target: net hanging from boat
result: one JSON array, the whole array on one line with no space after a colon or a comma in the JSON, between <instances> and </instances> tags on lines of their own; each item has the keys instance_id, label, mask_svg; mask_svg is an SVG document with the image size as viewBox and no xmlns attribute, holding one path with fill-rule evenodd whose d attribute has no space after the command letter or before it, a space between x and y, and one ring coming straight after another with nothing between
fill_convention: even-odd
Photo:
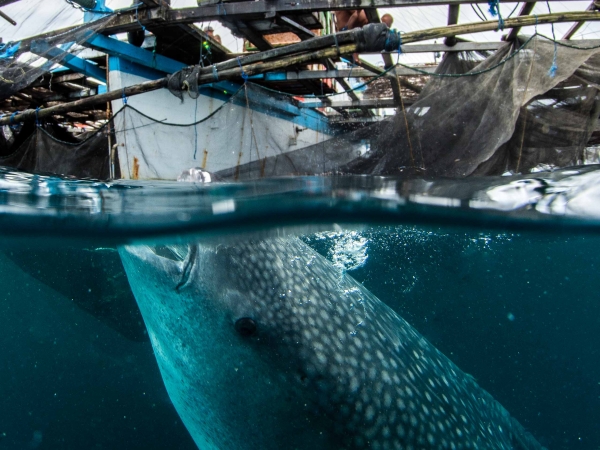
<instances>
[{"instance_id":1,"label":"net hanging from boat","mask_svg":"<svg viewBox=\"0 0 600 450\"><path fill-rule=\"evenodd\" d=\"M7 42L0 45L0 101L5 100L16 93L24 94L35 103L36 99L47 101L53 90L52 83L52 77L60 77L61 73L60 69L61 65L73 65L82 74L81 78L90 78L94 81L91 84L97 87L106 81L106 69L105 64L99 64L93 61L76 58L81 52L86 51L85 43L90 41L113 21L117 15L108 15L95 21L54 33L48 33L46 38L29 39L12 41L10 35L2 37ZM56 100L64 101L69 99L69 93L54 85ZM5 111L16 111L15 107L6 103L1 107ZM47 83L50 78L50 90L40 87ZM44 75L46 79L46 83L38 83ZM13 32L18 36L18 31ZM47 29L53 29L50 25Z\"/></svg>"},{"instance_id":2,"label":"net hanging from boat","mask_svg":"<svg viewBox=\"0 0 600 450\"><path fill-rule=\"evenodd\" d=\"M113 130L112 146L116 144L115 174L142 179L174 179L183 171L192 167L201 167L229 180L244 180L270 176L315 174L335 172L386 175L416 172L434 176L498 175L507 172L526 172L541 167L562 167L584 162L584 152L596 139L594 134L600 109L598 90L600 83L600 48L566 48L538 36L505 46L489 57L463 53L447 53L436 74L411 106L385 121L335 137L326 117L314 111L294 106L298 100L248 82L241 86L230 84L226 93L217 85L201 88L201 96L194 98L184 95L183 103L195 102L195 116L176 116L181 101L165 90L161 108L149 107L150 97L132 96L127 103L113 102L113 108L124 107L100 133L104 133L104 158L108 153L107 130ZM64 147L64 155L74 154L74 143ZM236 159L234 165L219 161L225 156ZM173 114L167 112L167 102L172 102ZM55 139L51 145L63 145Z\"/></svg>"}]
</instances>

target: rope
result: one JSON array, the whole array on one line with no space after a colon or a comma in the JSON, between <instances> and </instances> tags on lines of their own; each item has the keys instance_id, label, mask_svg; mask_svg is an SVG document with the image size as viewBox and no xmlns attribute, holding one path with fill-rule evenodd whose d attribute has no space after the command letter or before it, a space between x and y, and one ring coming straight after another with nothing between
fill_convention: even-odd
<instances>
[{"instance_id":1,"label":"rope","mask_svg":"<svg viewBox=\"0 0 600 450\"><path fill-rule=\"evenodd\" d=\"M481 10L477 4L471 4L471 7L475 13L481 21L486 21L486 19L484 15L480 14ZM474 7L477 6L477 9Z\"/></svg>"},{"instance_id":2,"label":"rope","mask_svg":"<svg viewBox=\"0 0 600 450\"><path fill-rule=\"evenodd\" d=\"M216 65L217 64L213 64L212 69L213 80L218 81L219 77L218 76L218 71Z\"/></svg>"},{"instance_id":3,"label":"rope","mask_svg":"<svg viewBox=\"0 0 600 450\"><path fill-rule=\"evenodd\" d=\"M337 37L337 33L333 33L334 40L337 52L337 56L340 57L340 55L341 55L338 41Z\"/></svg>"},{"instance_id":4,"label":"rope","mask_svg":"<svg viewBox=\"0 0 600 450\"><path fill-rule=\"evenodd\" d=\"M123 86L122 91L122 100L124 105L127 105L127 98L125 94L125 89Z\"/></svg>"},{"instance_id":5,"label":"rope","mask_svg":"<svg viewBox=\"0 0 600 450\"><path fill-rule=\"evenodd\" d=\"M520 145L518 158L515 173L518 173L520 166L522 156L522 152L524 143L526 129L528 116L528 110L526 106L524 109L523 128ZM526 85L524 93L526 97L529 86L533 69L535 59L535 55L537 50L537 41L534 41L533 56L531 59L529 71Z\"/></svg>"},{"instance_id":6,"label":"rope","mask_svg":"<svg viewBox=\"0 0 600 450\"><path fill-rule=\"evenodd\" d=\"M556 74L558 68L557 63L557 53L558 47L556 41L555 31L554 24L552 24L551 27L552 32L552 36L554 43L554 51L552 64L548 72L548 75L552 78L554 78ZM550 6L549 1L546 1L547 6L550 14L552 13L551 10ZM537 17L536 20L537 22Z\"/></svg>"},{"instance_id":7,"label":"rope","mask_svg":"<svg viewBox=\"0 0 600 450\"><path fill-rule=\"evenodd\" d=\"M135 18L137 22L140 26L143 31L145 32L146 30L145 26L143 26L139 20L138 15L138 9L141 4L144 4L140 2L141 3L136 4L135 7Z\"/></svg>"},{"instance_id":8,"label":"rope","mask_svg":"<svg viewBox=\"0 0 600 450\"><path fill-rule=\"evenodd\" d=\"M35 110L35 122L36 126L40 127L39 116L38 116L40 109L39 105Z\"/></svg>"},{"instance_id":9,"label":"rope","mask_svg":"<svg viewBox=\"0 0 600 450\"><path fill-rule=\"evenodd\" d=\"M499 6L499 0L488 0L489 9L489 13L490 13L492 17L494 17L498 16L498 29L503 31L504 27L504 21L501 15L500 9Z\"/></svg>"},{"instance_id":10,"label":"rope","mask_svg":"<svg viewBox=\"0 0 600 450\"><path fill-rule=\"evenodd\" d=\"M244 81L244 83L246 83L249 77L247 73L243 70L243 67L241 63L241 62L239 55L236 59L241 70L241 76Z\"/></svg>"}]
</instances>

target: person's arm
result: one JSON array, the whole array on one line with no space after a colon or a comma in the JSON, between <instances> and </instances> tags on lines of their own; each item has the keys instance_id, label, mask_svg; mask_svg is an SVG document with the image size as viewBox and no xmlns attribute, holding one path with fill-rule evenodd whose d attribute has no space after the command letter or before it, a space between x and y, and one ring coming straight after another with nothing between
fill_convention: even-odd
<instances>
[{"instance_id":1,"label":"person's arm","mask_svg":"<svg viewBox=\"0 0 600 450\"><path fill-rule=\"evenodd\" d=\"M357 10L353 12L353 13L349 18L346 24L345 28L349 30L354 28L358 26L357 24L358 24L360 18L360 14L363 13L363 14L365 13L361 10Z\"/></svg>"}]
</instances>

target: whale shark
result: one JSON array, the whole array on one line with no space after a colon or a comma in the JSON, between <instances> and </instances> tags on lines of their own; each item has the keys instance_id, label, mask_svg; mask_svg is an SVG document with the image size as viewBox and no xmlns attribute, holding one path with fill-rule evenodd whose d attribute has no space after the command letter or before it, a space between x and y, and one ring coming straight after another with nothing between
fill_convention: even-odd
<instances>
[{"instance_id":1,"label":"whale shark","mask_svg":"<svg viewBox=\"0 0 600 450\"><path fill-rule=\"evenodd\" d=\"M527 450L544 448L505 408L401 317L349 275L309 247L300 238L288 236L178 245L136 245L120 247L119 251L135 298L139 305L167 391L180 416L200 450L274 449L486 449Z\"/></svg>"}]
</instances>

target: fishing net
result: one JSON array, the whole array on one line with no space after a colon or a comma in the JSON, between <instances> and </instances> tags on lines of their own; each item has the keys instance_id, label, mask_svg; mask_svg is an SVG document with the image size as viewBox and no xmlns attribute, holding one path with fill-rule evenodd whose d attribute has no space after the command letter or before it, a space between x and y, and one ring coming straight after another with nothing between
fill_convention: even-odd
<instances>
[{"instance_id":1,"label":"fishing net","mask_svg":"<svg viewBox=\"0 0 600 450\"><path fill-rule=\"evenodd\" d=\"M108 127L81 139L75 138L63 128L55 124L38 125L31 123L25 125L16 134L0 133L0 165L13 168L32 173L44 173L73 176L80 178L109 179ZM5 137L9 134L9 140Z\"/></svg>"},{"instance_id":2,"label":"fishing net","mask_svg":"<svg viewBox=\"0 0 600 450\"><path fill-rule=\"evenodd\" d=\"M51 71L58 68L62 65L77 65L78 69L87 77L100 77L100 81L106 78L106 69L89 60L76 60L76 56L87 48L82 45L92 39L115 19L114 15L107 16L86 24L70 28L61 32L49 33L44 38L28 39L15 42L11 41L0 45L0 100L5 99L31 85L43 76L51 77ZM45 92L32 90L25 93L28 101L44 101ZM11 111L10 105L1 108L6 111ZM60 72L53 71L52 75L60 76Z\"/></svg>"},{"instance_id":3,"label":"fishing net","mask_svg":"<svg viewBox=\"0 0 600 450\"><path fill-rule=\"evenodd\" d=\"M111 102L115 116L101 132L103 139L98 138L100 160L111 167L112 176L137 179L175 179L186 169L196 166L232 181L284 175L318 174L334 172L381 175L417 172L435 176L499 175L508 172L525 172L582 163L594 142L599 111L600 46L566 46L536 35L504 46L494 53L447 53L434 75L413 103L397 108L396 115L372 125L344 134L334 127L323 110L307 108L304 102L312 100L282 93L248 82L241 84L222 82L197 87L191 84L189 92L178 92L176 97L166 89ZM84 143L66 144L53 133L41 134L37 129L35 145L28 141L28 151L42 152L41 145L51 146L65 158L78 158L76 149ZM116 90L144 79L124 76L111 81L111 88Z\"/></svg>"},{"instance_id":4,"label":"fishing net","mask_svg":"<svg viewBox=\"0 0 600 450\"><path fill-rule=\"evenodd\" d=\"M458 64L465 66L458 55L447 56L434 78L411 107L375 127L370 151L342 169L351 173L386 174L397 174L404 170L412 171L416 170L437 176L458 176L502 174L507 171L528 171L539 165L560 166L582 163L584 149L596 126L598 114L598 80L600 64L598 47L578 48L559 45L541 37L536 36L513 44L507 44L468 72L462 73Z\"/></svg>"}]
</instances>

